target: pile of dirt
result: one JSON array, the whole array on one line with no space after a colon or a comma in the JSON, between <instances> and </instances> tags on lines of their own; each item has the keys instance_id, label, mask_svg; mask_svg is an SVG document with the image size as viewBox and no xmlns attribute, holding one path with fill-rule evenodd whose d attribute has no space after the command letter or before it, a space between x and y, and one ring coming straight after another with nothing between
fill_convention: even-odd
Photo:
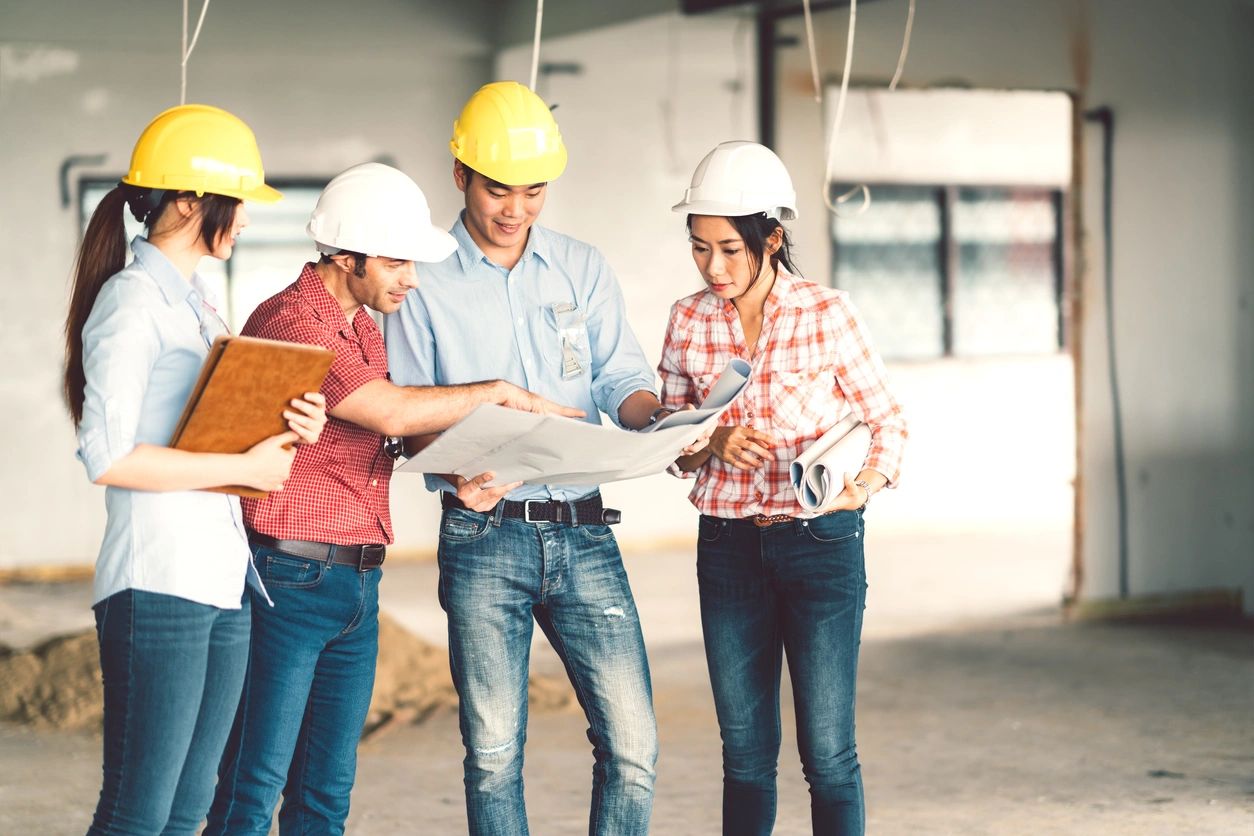
<instances>
[{"instance_id":1,"label":"pile of dirt","mask_svg":"<svg viewBox=\"0 0 1254 836\"><path fill-rule=\"evenodd\" d=\"M27 651L17 651L0 645L0 719L41 728L78 729L99 728L102 716L102 691L96 634L92 629L79 633L53 638Z\"/></svg>"},{"instance_id":2,"label":"pile of dirt","mask_svg":"<svg viewBox=\"0 0 1254 836\"><path fill-rule=\"evenodd\" d=\"M0 720L36 727L70 730L100 729L102 718L102 691L97 640L93 629L55 638L23 652L0 646ZM438 709L458 706L450 675L446 650L419 639L385 614L380 616L379 665L364 737L399 726L420 723ZM563 710L575 705L574 694L564 679L532 676L528 686L532 710Z\"/></svg>"}]
</instances>

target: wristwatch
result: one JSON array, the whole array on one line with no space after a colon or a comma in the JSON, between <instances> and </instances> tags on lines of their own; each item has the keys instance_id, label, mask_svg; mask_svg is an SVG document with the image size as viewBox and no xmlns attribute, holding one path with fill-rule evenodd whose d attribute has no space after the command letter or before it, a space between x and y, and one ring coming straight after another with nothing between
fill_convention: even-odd
<instances>
[{"instance_id":1,"label":"wristwatch","mask_svg":"<svg viewBox=\"0 0 1254 836\"><path fill-rule=\"evenodd\" d=\"M648 423L649 427L655 424L663 417L663 413L669 414L673 414L676 410L663 406L654 410L650 416Z\"/></svg>"},{"instance_id":2,"label":"wristwatch","mask_svg":"<svg viewBox=\"0 0 1254 836\"><path fill-rule=\"evenodd\" d=\"M866 494L866 498L859 510L865 509L871 497L872 493L869 484L866 480L857 480L853 483L864 490Z\"/></svg>"}]
</instances>

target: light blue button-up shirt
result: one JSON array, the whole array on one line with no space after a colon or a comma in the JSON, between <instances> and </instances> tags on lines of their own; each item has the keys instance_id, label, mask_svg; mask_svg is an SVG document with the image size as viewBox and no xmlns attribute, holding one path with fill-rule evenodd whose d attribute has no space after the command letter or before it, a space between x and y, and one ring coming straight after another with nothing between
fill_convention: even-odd
<instances>
[{"instance_id":1,"label":"light blue button-up shirt","mask_svg":"<svg viewBox=\"0 0 1254 836\"><path fill-rule=\"evenodd\" d=\"M86 384L82 419L77 431L79 456L93 482L140 444L167 446L214 338L228 329L204 299L205 286L197 275L188 282L158 248L139 236L131 242L135 260L104 283L82 331ZM106 493L107 524L94 575L93 605L115 593L130 588L171 595L225 609L239 608L246 576L259 585L252 565L237 497L200 491L146 492L108 486Z\"/></svg>"},{"instance_id":2,"label":"light blue button-up shirt","mask_svg":"<svg viewBox=\"0 0 1254 836\"><path fill-rule=\"evenodd\" d=\"M461 217L450 230L460 245L455 253L439 264L419 265L419 289L409 293L400 311L387 317L385 333L392 379L400 385L450 385L500 378L559 403L585 410L588 422L600 424L603 411L617 424L619 407L631 393L641 390L656 392L654 373L625 318L625 305L617 279L597 248L536 225L531 227L524 253L511 271L489 260L470 236ZM508 495L513 500L553 498L568 501L590 493L595 485L524 485ZM428 475L426 484L430 490L451 489L446 479Z\"/></svg>"}]
</instances>

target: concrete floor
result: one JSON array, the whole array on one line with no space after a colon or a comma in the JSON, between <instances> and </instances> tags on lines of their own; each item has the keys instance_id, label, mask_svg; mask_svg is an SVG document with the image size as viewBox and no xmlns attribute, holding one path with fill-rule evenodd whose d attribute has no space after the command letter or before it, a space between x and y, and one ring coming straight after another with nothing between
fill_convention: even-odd
<instances>
[{"instance_id":1,"label":"concrete floor","mask_svg":"<svg viewBox=\"0 0 1254 836\"><path fill-rule=\"evenodd\" d=\"M872 517L868 544L870 589L859 686L859 746L867 789L869 829L874 834L1254 834L1254 633L1248 627L1188 625L1063 625L1056 612L1065 574L1066 532L876 532ZM654 834L716 834L720 794L719 745L700 642L693 561L690 549L628 554L627 562L649 643L661 740ZM362 745L350 834L464 833L457 722L450 712L419 725L390 731ZM0 834L71 834L85 831L99 779L99 739L90 735L41 732L0 724ZM585 833L591 758L579 713L536 713L531 718L527 756L527 798L535 834ZM74 621L90 624L86 586L0 587L0 641L25 645ZM383 603L400 621L430 640L441 641L444 621L434 598L434 566L396 563L388 568ZM808 834L808 802L786 709L777 834ZM540 638L535 657L539 669L557 673L558 661Z\"/></svg>"}]
</instances>

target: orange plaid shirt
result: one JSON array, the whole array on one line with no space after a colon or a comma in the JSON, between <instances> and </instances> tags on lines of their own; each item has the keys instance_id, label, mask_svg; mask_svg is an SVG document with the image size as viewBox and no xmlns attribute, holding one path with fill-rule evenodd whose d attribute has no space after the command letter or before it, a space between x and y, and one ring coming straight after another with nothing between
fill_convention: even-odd
<instances>
[{"instance_id":1,"label":"orange plaid shirt","mask_svg":"<svg viewBox=\"0 0 1254 836\"><path fill-rule=\"evenodd\" d=\"M757 355L751 359L735 305L704 290L680 300L673 305L659 368L662 381L662 404L674 408L704 400L718 374L733 357L750 360L753 369L747 389L722 418L723 425L755 427L775 438L774 461L749 471L738 470L713 456L694 473L684 473L672 466L672 474L697 478L689 499L703 514L734 519L759 514L803 514L789 479L789 465L803 450L850 412L869 426L873 440L863 468L877 470L895 485L908 432L901 408L889 390L885 369L845 292L795 278L781 269L766 301Z\"/></svg>"}]
</instances>

